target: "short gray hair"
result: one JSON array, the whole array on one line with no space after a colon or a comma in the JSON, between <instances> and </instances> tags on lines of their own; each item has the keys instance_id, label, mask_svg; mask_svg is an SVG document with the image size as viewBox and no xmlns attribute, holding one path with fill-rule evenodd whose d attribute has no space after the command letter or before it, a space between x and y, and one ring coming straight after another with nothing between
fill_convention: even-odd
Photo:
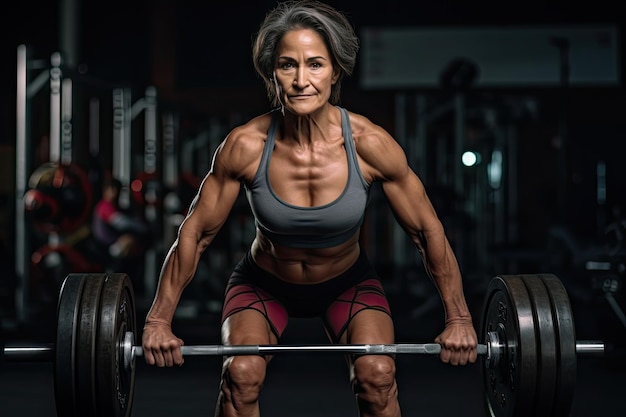
<instances>
[{"instance_id":1,"label":"short gray hair","mask_svg":"<svg viewBox=\"0 0 626 417\"><path fill-rule=\"evenodd\" d=\"M277 46L284 34L292 30L304 28L316 31L323 39L331 55L334 70L339 70L339 76L336 82L332 87L329 102L333 104L338 104L340 99L341 79L346 75L351 75L354 69L359 48L359 40L352 25L345 15L328 5L316 0L289 0L281 3L267 13L254 39L252 52L254 67L264 81L271 104L276 107L280 105L273 83L273 72L275 67Z\"/></svg>"}]
</instances>

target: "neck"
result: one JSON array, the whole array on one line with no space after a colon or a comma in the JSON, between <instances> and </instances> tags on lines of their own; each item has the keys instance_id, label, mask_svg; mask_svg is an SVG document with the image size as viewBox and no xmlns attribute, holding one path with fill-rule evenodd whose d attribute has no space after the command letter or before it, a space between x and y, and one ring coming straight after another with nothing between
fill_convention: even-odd
<instances>
[{"instance_id":1,"label":"neck","mask_svg":"<svg viewBox=\"0 0 626 417\"><path fill-rule=\"evenodd\" d=\"M318 140L326 140L332 137L331 133L335 125L341 125L340 114L334 106L327 105L313 113L304 115L297 115L289 112L285 112L283 128L283 137L301 143L309 143ZM336 118L339 114L339 119Z\"/></svg>"}]
</instances>

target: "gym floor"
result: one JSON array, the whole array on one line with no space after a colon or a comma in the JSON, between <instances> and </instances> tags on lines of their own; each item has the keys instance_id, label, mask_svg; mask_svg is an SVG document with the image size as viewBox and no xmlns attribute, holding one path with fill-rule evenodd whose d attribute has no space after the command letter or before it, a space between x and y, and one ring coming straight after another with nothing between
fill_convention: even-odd
<instances>
[{"instance_id":1,"label":"gym floor","mask_svg":"<svg viewBox=\"0 0 626 417\"><path fill-rule=\"evenodd\" d=\"M356 417L357 412L342 355L334 353L284 353L276 356L271 363L261 401L262 414L266 416L313 417L325 416ZM423 415L485 417L486 413L482 398L483 386L480 362L464 367L455 367L440 363L437 357L426 355L398 355L397 375L403 414L407 416ZM183 367L162 369L148 366L139 357L136 364L135 385L132 417L143 417L212 415L219 381L220 357L188 357ZM612 416L626 416L626 403L623 399L626 368L623 358L616 359L585 357L579 359L571 417ZM41 417L52 417L56 415L52 374L53 364L44 362L1 363L0 376L0 416ZM218 344L217 317L210 315L196 319L181 319L174 323L174 327L187 344ZM418 322L404 317L396 319L398 343L429 342L438 329L439 315L435 313L422 317ZM292 319L284 337L283 343L306 344L327 343L319 320ZM42 330L38 336L45 339L47 330Z\"/></svg>"}]
</instances>

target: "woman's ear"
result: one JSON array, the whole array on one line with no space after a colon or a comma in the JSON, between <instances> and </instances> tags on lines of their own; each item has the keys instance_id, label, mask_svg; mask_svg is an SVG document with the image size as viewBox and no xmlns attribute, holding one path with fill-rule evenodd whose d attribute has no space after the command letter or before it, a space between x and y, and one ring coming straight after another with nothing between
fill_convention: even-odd
<instances>
[{"instance_id":1,"label":"woman's ear","mask_svg":"<svg viewBox=\"0 0 626 417\"><path fill-rule=\"evenodd\" d=\"M336 84L341 74L341 70L339 69L333 69L333 74L331 84L332 82L332 85Z\"/></svg>"}]
</instances>

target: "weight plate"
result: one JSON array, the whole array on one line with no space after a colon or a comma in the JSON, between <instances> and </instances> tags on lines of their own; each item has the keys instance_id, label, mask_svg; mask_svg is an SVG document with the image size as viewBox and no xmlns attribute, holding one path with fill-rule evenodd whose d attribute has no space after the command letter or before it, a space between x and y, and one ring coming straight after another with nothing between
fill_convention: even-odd
<instances>
[{"instance_id":1,"label":"weight plate","mask_svg":"<svg viewBox=\"0 0 626 417\"><path fill-rule=\"evenodd\" d=\"M488 368L486 357L482 356L485 405L490 416L497 417L534 417L538 361L537 354L537 342L532 305L525 284L519 276L498 276L489 281L482 314L480 330L483 340L487 340L487 332L496 332L505 348L496 367Z\"/></svg>"},{"instance_id":2,"label":"weight plate","mask_svg":"<svg viewBox=\"0 0 626 417\"><path fill-rule=\"evenodd\" d=\"M65 279L60 290L57 308L57 323L55 349L55 360L53 365L55 401L58 416L79 417L77 406L76 355L78 322L80 307L80 302L85 274L69 274Z\"/></svg>"},{"instance_id":3,"label":"weight plate","mask_svg":"<svg viewBox=\"0 0 626 417\"><path fill-rule=\"evenodd\" d=\"M124 366L123 344L126 331L136 334L136 324L134 296L131 281L126 274L113 273L106 276L103 288L100 309L100 319L98 327L97 367L98 387L98 417L129 417L131 412L134 388L135 363L133 358L129 367Z\"/></svg>"},{"instance_id":4,"label":"weight plate","mask_svg":"<svg viewBox=\"0 0 626 417\"><path fill-rule=\"evenodd\" d=\"M537 337L537 376L536 397L534 415L538 417L554 417L552 411L556 387L557 359L558 354L555 337L555 327L552 310L551 299L541 277L534 275L521 275L527 288L534 314L535 330Z\"/></svg>"},{"instance_id":5,"label":"weight plate","mask_svg":"<svg viewBox=\"0 0 626 417\"><path fill-rule=\"evenodd\" d=\"M76 368L77 382L77 408L81 416L97 416L97 405L96 398L97 394L96 375L96 348L101 296L104 280L106 275L102 274L85 275L80 306L80 313L78 323L78 345L76 353L77 363Z\"/></svg>"},{"instance_id":6,"label":"weight plate","mask_svg":"<svg viewBox=\"0 0 626 417\"><path fill-rule=\"evenodd\" d=\"M576 341L575 326L570 301L565 287L558 277L552 274L542 274L540 276L546 287L551 300L551 304L555 333L556 350L557 355L556 384L552 416L561 417L569 416L573 400L577 371Z\"/></svg>"}]
</instances>

